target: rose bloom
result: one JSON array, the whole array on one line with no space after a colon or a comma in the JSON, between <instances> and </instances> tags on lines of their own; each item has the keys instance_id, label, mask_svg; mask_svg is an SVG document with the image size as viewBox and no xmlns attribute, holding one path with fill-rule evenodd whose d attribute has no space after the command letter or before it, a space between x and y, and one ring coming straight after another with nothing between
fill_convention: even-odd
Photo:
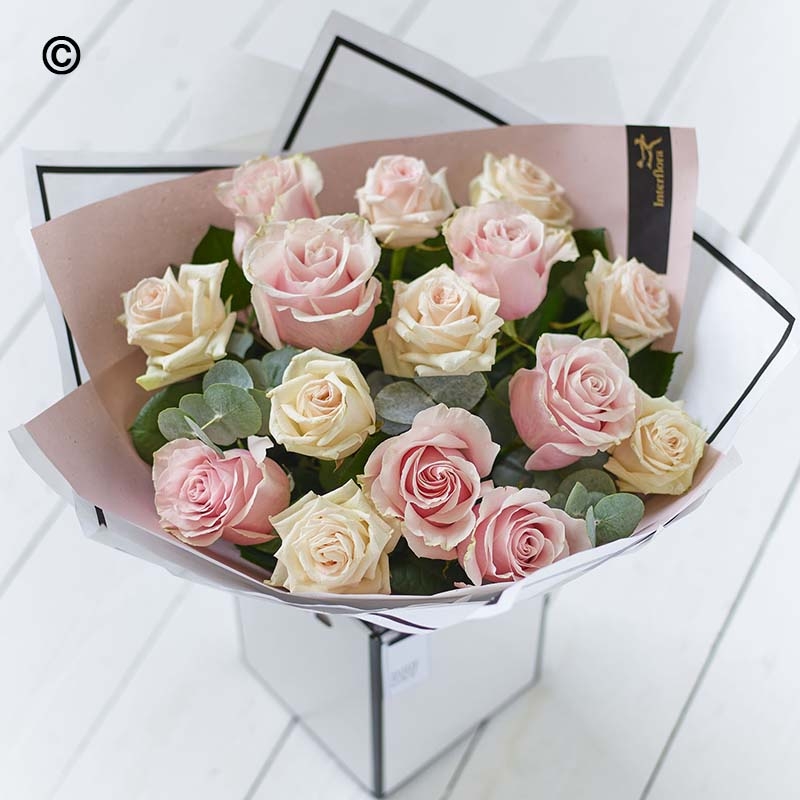
<instances>
[{"instance_id":1,"label":"rose bloom","mask_svg":"<svg viewBox=\"0 0 800 800\"><path fill-rule=\"evenodd\" d=\"M565 230L547 229L541 221L516 203L495 200L476 207L461 207L445 224L444 233L448 248L452 254L455 273L468 280L480 293L500 299L498 314L505 320L515 320L529 315L540 305L546 295L551 266L556 262L575 260L579 254L572 235Z\"/></svg>"},{"instance_id":2,"label":"rose bloom","mask_svg":"<svg viewBox=\"0 0 800 800\"><path fill-rule=\"evenodd\" d=\"M605 468L615 476L620 490L648 494L681 495L691 487L696 467L703 455L707 433L682 410L682 403L669 401L666 397L652 398L640 391L640 410L632 435L612 450L611 458L605 463Z\"/></svg>"},{"instance_id":3,"label":"rose bloom","mask_svg":"<svg viewBox=\"0 0 800 800\"><path fill-rule=\"evenodd\" d=\"M636 259L626 260L619 256L612 264L595 250L593 269L586 275L587 303L590 312L599 324L603 335L611 334L632 355L673 330L668 320L669 310L669 299L664 276L658 274Z\"/></svg>"},{"instance_id":4,"label":"rose bloom","mask_svg":"<svg viewBox=\"0 0 800 800\"><path fill-rule=\"evenodd\" d=\"M356 195L359 206L359 213L370 221L375 236L387 247L396 249L418 244L437 235L439 228L453 211L454 207L446 181L444 167L431 176L424 161L408 156L394 155L381 157L367 172L364 186L357 190Z\"/></svg>"},{"instance_id":5,"label":"rose bloom","mask_svg":"<svg viewBox=\"0 0 800 800\"><path fill-rule=\"evenodd\" d=\"M373 319L375 307L380 300L381 284L373 275L380 256L380 249L366 220L354 214L267 223L249 241L244 251L243 268L246 276L253 285L252 300L262 334L269 344L277 349L287 344L302 348L316 348L335 353L348 349L364 335Z\"/></svg>"},{"instance_id":6,"label":"rose bloom","mask_svg":"<svg viewBox=\"0 0 800 800\"><path fill-rule=\"evenodd\" d=\"M367 460L362 480L365 490L381 514L401 520L403 533L412 551L420 557L450 559L456 558L455 548L471 534L475 526L473 506L481 491L481 482L490 472L500 447L491 440L491 432L483 420L463 409L447 407L441 404L417 414L409 431L380 443Z\"/></svg>"},{"instance_id":7,"label":"rose bloom","mask_svg":"<svg viewBox=\"0 0 800 800\"><path fill-rule=\"evenodd\" d=\"M269 424L270 434L289 451L325 460L338 460L355 452L376 429L376 414L369 387L355 363L349 359L313 349L297 355L290 361L280 385L267 393L271 403Z\"/></svg>"},{"instance_id":8,"label":"rose bloom","mask_svg":"<svg viewBox=\"0 0 800 800\"><path fill-rule=\"evenodd\" d=\"M548 493L534 488L496 487L485 492L475 510L477 522L473 535L458 545L458 559L474 586L488 583L519 580L569 555L591 547L584 520L573 518L561 510L547 507Z\"/></svg>"},{"instance_id":9,"label":"rose bloom","mask_svg":"<svg viewBox=\"0 0 800 800\"><path fill-rule=\"evenodd\" d=\"M471 181L469 188L470 204L477 205L497 200L509 200L517 203L538 218L546 225L553 228L567 228L574 213L564 197L564 189L545 171L528 160L512 154L499 159L488 152L484 158L482 172Z\"/></svg>"},{"instance_id":10,"label":"rose bloom","mask_svg":"<svg viewBox=\"0 0 800 800\"><path fill-rule=\"evenodd\" d=\"M563 334L543 334L538 340L536 350L537 364L535 368L517 370L509 385L511 415L520 437L534 452L525 465L530 470L560 469L583 457L607 450L630 436L636 421L637 387L629 376L628 361L619 346L608 338L582 340L578 336Z\"/></svg>"},{"instance_id":11,"label":"rose bloom","mask_svg":"<svg viewBox=\"0 0 800 800\"><path fill-rule=\"evenodd\" d=\"M236 320L236 312L230 312L220 296L221 284L228 261L204 265L185 264L179 267L177 279L169 267L162 278L146 278L122 296L124 312L118 319L127 328L127 343L139 346L147 356L147 372L136 381L144 389L153 390L204 372L211 368L216 360L223 358Z\"/></svg>"},{"instance_id":12,"label":"rose bloom","mask_svg":"<svg viewBox=\"0 0 800 800\"><path fill-rule=\"evenodd\" d=\"M220 183L216 190L217 197L224 206L235 213L235 220L233 249L235 258L241 264L244 247L261 225L270 220L288 220L300 218L317 218L320 213L315 197L323 190L323 179L319 168L312 159L298 154L287 158L262 156L246 162L235 170L230 181Z\"/></svg>"},{"instance_id":13,"label":"rose bloom","mask_svg":"<svg viewBox=\"0 0 800 800\"><path fill-rule=\"evenodd\" d=\"M500 301L483 294L444 264L408 284L398 281L394 285L395 292L391 316L386 325L376 328L373 332L384 370L388 374L402 377L448 375L463 375L492 369L496 353L496 342L494 337L504 321L496 314Z\"/></svg>"},{"instance_id":14,"label":"rose bloom","mask_svg":"<svg viewBox=\"0 0 800 800\"><path fill-rule=\"evenodd\" d=\"M398 530L380 516L354 482L350 482L322 497L310 491L280 514L272 517L272 522L281 539L281 546L276 554L277 564L271 580L272 585L285 587L292 592L323 592L353 594L387 594L391 593L388 555L397 543Z\"/></svg>"},{"instance_id":15,"label":"rose bloom","mask_svg":"<svg viewBox=\"0 0 800 800\"><path fill-rule=\"evenodd\" d=\"M274 538L270 516L284 510L290 502L289 478L277 463L267 458L257 461L249 450L233 449L221 453L197 440L177 439L164 445L155 453L152 473L155 490L155 504L163 529L185 543L199 547L209 546L221 538L238 545L260 544Z\"/></svg>"}]
</instances>

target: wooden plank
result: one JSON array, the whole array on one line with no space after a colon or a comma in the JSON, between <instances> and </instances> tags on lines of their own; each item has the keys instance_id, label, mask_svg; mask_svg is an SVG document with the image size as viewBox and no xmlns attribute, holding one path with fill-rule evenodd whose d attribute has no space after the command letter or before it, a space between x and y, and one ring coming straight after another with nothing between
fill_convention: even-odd
<instances>
[{"instance_id":1,"label":"wooden plank","mask_svg":"<svg viewBox=\"0 0 800 800\"><path fill-rule=\"evenodd\" d=\"M48 796L83 736L122 682L127 668L136 658L183 585L158 567L119 554L84 538L71 508L59 515L51 534L35 551L0 601L0 638L5 644L5 657L0 660L0 702L4 723L0 731L0 797L32 799Z\"/></svg>"},{"instance_id":2,"label":"wooden plank","mask_svg":"<svg viewBox=\"0 0 800 800\"><path fill-rule=\"evenodd\" d=\"M243 797L264 760L287 726L288 714L263 688L240 661L234 605L229 595L207 588L193 585L146 657L76 761L53 796L62 800L92 797L135 798L164 798L191 797L198 800Z\"/></svg>"},{"instance_id":3,"label":"wooden plank","mask_svg":"<svg viewBox=\"0 0 800 800\"><path fill-rule=\"evenodd\" d=\"M295 726L262 779L258 788L247 800L267 800L280 795L308 800L367 800L373 796L347 775L331 756L324 751L301 726ZM445 793L452 775L469 748L472 740L468 737L390 796L395 800L416 800L423 798L434 800ZM308 768L309 763L314 765L313 770Z\"/></svg>"},{"instance_id":4,"label":"wooden plank","mask_svg":"<svg viewBox=\"0 0 800 800\"><path fill-rule=\"evenodd\" d=\"M431 53L471 75L478 76L515 67L525 63L532 47L559 5L558 0L546 0L534 3L517 0L497 0L491 4L491 21L487 16L487 7L479 3L465 3L458 0L437 0L426 6L404 38L407 43Z\"/></svg>"}]
</instances>

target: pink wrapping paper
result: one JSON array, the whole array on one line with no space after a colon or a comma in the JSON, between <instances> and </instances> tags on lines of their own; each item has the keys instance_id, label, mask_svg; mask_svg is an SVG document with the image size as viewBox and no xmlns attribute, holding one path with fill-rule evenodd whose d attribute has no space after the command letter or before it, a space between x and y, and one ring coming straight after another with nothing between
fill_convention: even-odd
<instances>
[{"instance_id":1,"label":"pink wrapping paper","mask_svg":"<svg viewBox=\"0 0 800 800\"><path fill-rule=\"evenodd\" d=\"M143 370L143 354L127 345L124 329L115 321L121 310L121 294L146 276L161 275L168 264L187 263L209 225L233 228L232 216L214 197L215 184L228 178L231 170L219 170L145 187L67 214L35 229L33 235L44 265L92 380L27 424L27 433L80 497L162 538L154 506L150 468L139 459L126 431L147 396L133 381ZM560 126L511 126L504 128L348 145L310 153L324 173L325 188L319 199L323 214L356 211L355 190L362 184L366 170L381 154L402 153L423 158L432 171L446 165L449 185L457 204L467 204L468 181L480 172L484 153L523 155L546 169L565 189L575 212L574 227L607 227L612 253L624 253L628 232L628 145L625 127ZM673 191L667 280L677 321L688 274L697 170L694 132L684 129L672 129ZM689 498L659 498L649 503L641 530L653 530L687 505ZM257 581L264 574L223 546L204 549L202 555ZM717 459L710 451L697 474L704 477L692 490L692 500L710 486Z\"/></svg>"}]
</instances>

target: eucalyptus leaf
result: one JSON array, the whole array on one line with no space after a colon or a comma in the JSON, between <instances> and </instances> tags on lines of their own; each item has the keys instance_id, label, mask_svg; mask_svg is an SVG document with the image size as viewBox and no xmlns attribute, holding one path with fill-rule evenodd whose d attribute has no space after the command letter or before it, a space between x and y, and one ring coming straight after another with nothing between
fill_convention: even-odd
<instances>
[{"instance_id":1,"label":"eucalyptus leaf","mask_svg":"<svg viewBox=\"0 0 800 800\"><path fill-rule=\"evenodd\" d=\"M184 417L189 427L192 431L195 437L204 444L220 453L222 452L210 439L206 433L194 420L189 417Z\"/></svg>"},{"instance_id":2,"label":"eucalyptus leaf","mask_svg":"<svg viewBox=\"0 0 800 800\"><path fill-rule=\"evenodd\" d=\"M233 331L229 339L226 348L227 353L234 355L243 360L247 352L254 342L253 334L249 331Z\"/></svg>"},{"instance_id":3,"label":"eucalyptus leaf","mask_svg":"<svg viewBox=\"0 0 800 800\"><path fill-rule=\"evenodd\" d=\"M557 508L563 510L565 506L567 499L566 495L561 493L553 494L547 502L547 505L553 508Z\"/></svg>"},{"instance_id":4,"label":"eucalyptus leaf","mask_svg":"<svg viewBox=\"0 0 800 800\"><path fill-rule=\"evenodd\" d=\"M254 384L253 379L244 365L236 361L226 359L218 362L208 371L204 377L202 386L204 391L214 384L226 384L236 386L245 389L253 388Z\"/></svg>"},{"instance_id":5,"label":"eucalyptus leaf","mask_svg":"<svg viewBox=\"0 0 800 800\"><path fill-rule=\"evenodd\" d=\"M470 410L481 400L486 393L488 384L484 375L478 371L469 375L457 376L445 376L417 377L413 381L424 390L435 402L444 404L452 408L462 408Z\"/></svg>"},{"instance_id":6,"label":"eucalyptus leaf","mask_svg":"<svg viewBox=\"0 0 800 800\"><path fill-rule=\"evenodd\" d=\"M375 407L377 415L387 421L410 425L418 412L434 406L434 402L427 393L413 383L406 381L398 381L383 388L375 398Z\"/></svg>"},{"instance_id":7,"label":"eucalyptus leaf","mask_svg":"<svg viewBox=\"0 0 800 800\"><path fill-rule=\"evenodd\" d=\"M453 589L456 582L470 583L457 561L446 561L435 559L418 558L406 547L399 545L390 561L390 581L392 594L430 595Z\"/></svg>"},{"instance_id":8,"label":"eucalyptus leaf","mask_svg":"<svg viewBox=\"0 0 800 800\"><path fill-rule=\"evenodd\" d=\"M269 379L266 368L260 359L248 359L244 362L244 366L248 372L252 380L254 388L264 390L271 388L268 384Z\"/></svg>"},{"instance_id":9,"label":"eucalyptus leaf","mask_svg":"<svg viewBox=\"0 0 800 800\"><path fill-rule=\"evenodd\" d=\"M596 521L593 506L590 505L586 512L585 518L587 535L592 547L595 547L597 543L596 528Z\"/></svg>"},{"instance_id":10,"label":"eucalyptus leaf","mask_svg":"<svg viewBox=\"0 0 800 800\"><path fill-rule=\"evenodd\" d=\"M300 349L288 346L282 348L268 353L262 357L261 361L265 371L267 383L266 389L271 389L280 385L282 381L284 372L292 358L302 352Z\"/></svg>"},{"instance_id":11,"label":"eucalyptus leaf","mask_svg":"<svg viewBox=\"0 0 800 800\"><path fill-rule=\"evenodd\" d=\"M410 429L410 424L394 422L389 420L380 420L380 431L388 436L394 436L402 434Z\"/></svg>"},{"instance_id":12,"label":"eucalyptus leaf","mask_svg":"<svg viewBox=\"0 0 800 800\"><path fill-rule=\"evenodd\" d=\"M158 427L161 434L167 441L171 441L182 438L186 438L190 439L195 438L193 430L189 424L185 413L178 408L173 407L162 410L158 416Z\"/></svg>"},{"instance_id":13,"label":"eucalyptus leaf","mask_svg":"<svg viewBox=\"0 0 800 800\"><path fill-rule=\"evenodd\" d=\"M238 439L257 434L262 425L262 415L257 403L246 390L236 386L224 384L213 384L201 395L196 394L183 396L179 408L203 429L215 444L223 446L231 445Z\"/></svg>"},{"instance_id":14,"label":"eucalyptus leaf","mask_svg":"<svg viewBox=\"0 0 800 800\"><path fill-rule=\"evenodd\" d=\"M256 402L261 412L262 422L261 426L255 435L260 436L267 436L269 433L269 421L271 409L271 403L263 389L252 388L247 390L250 395Z\"/></svg>"},{"instance_id":15,"label":"eucalyptus leaf","mask_svg":"<svg viewBox=\"0 0 800 800\"><path fill-rule=\"evenodd\" d=\"M147 463L152 464L153 460L153 454L168 442L159 429L158 422L159 414L166 409L177 406L182 396L186 394L199 391L201 381L194 379L190 381L168 385L150 397L140 410L129 430L134 447L141 458Z\"/></svg>"},{"instance_id":16,"label":"eucalyptus leaf","mask_svg":"<svg viewBox=\"0 0 800 800\"><path fill-rule=\"evenodd\" d=\"M564 511L571 516L577 518L583 518L587 509L590 504L589 497L589 493L582 483L576 482L569 493L564 507Z\"/></svg>"},{"instance_id":17,"label":"eucalyptus leaf","mask_svg":"<svg viewBox=\"0 0 800 800\"><path fill-rule=\"evenodd\" d=\"M603 498L594 505L594 513L596 520L597 544L601 545L632 535L644 515L644 503L638 496L627 493L617 493Z\"/></svg>"},{"instance_id":18,"label":"eucalyptus leaf","mask_svg":"<svg viewBox=\"0 0 800 800\"><path fill-rule=\"evenodd\" d=\"M371 395L374 399L381 390L387 386L397 381L397 379L387 374L380 370L375 370L370 372L366 379L368 385L370 389Z\"/></svg>"},{"instance_id":19,"label":"eucalyptus leaf","mask_svg":"<svg viewBox=\"0 0 800 800\"><path fill-rule=\"evenodd\" d=\"M568 495L572 490L576 483L580 482L588 492L599 492L605 495L616 493L617 488L611 476L605 471L598 469L586 468L588 469L580 469L570 473L567 477L563 479L558 487L557 491Z\"/></svg>"}]
</instances>

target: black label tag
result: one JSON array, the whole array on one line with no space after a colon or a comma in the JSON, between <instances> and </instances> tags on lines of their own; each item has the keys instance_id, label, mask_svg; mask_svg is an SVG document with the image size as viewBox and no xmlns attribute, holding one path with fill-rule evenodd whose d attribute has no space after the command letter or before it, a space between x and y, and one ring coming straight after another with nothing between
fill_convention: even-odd
<instances>
[{"instance_id":1,"label":"black label tag","mask_svg":"<svg viewBox=\"0 0 800 800\"><path fill-rule=\"evenodd\" d=\"M638 259L656 272L667 273L672 196L672 161L670 131L669 127L643 126L627 126L628 148L629 203L628 257Z\"/></svg>"}]
</instances>

